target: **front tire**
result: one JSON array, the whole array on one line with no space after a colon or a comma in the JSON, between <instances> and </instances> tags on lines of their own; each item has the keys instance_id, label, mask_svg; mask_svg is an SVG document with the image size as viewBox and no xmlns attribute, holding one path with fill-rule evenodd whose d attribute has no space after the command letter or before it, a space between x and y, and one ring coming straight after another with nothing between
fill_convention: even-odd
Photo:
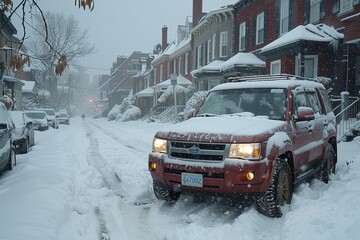
<instances>
[{"instance_id":1,"label":"front tire","mask_svg":"<svg viewBox=\"0 0 360 240\"><path fill-rule=\"evenodd\" d=\"M16 154L14 149L12 148L11 147L10 157L9 155L8 170L10 171L14 169L16 165Z\"/></svg>"},{"instance_id":2,"label":"front tire","mask_svg":"<svg viewBox=\"0 0 360 240\"><path fill-rule=\"evenodd\" d=\"M291 171L289 166L287 162L283 159L278 159L275 164L275 167L270 185L268 189L265 194L256 200L256 206L258 211L264 215L270 217L278 218L282 216L280 206L291 203L293 192L293 185Z\"/></svg>"},{"instance_id":3,"label":"front tire","mask_svg":"<svg viewBox=\"0 0 360 240\"><path fill-rule=\"evenodd\" d=\"M163 186L161 186L155 183L153 183L153 187L154 193L157 199L161 200L165 200L165 201L170 203L174 202L178 200L180 196L180 192L176 192L170 189Z\"/></svg>"}]
</instances>

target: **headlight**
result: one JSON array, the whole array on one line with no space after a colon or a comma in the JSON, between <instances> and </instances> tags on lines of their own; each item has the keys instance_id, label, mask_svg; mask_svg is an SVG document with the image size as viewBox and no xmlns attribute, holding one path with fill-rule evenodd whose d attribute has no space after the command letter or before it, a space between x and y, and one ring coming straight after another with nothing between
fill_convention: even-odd
<instances>
[{"instance_id":1,"label":"headlight","mask_svg":"<svg viewBox=\"0 0 360 240\"><path fill-rule=\"evenodd\" d=\"M230 148L229 157L230 158L236 158L252 160L258 160L260 157L260 143L253 143L249 144L231 144Z\"/></svg>"},{"instance_id":2,"label":"headlight","mask_svg":"<svg viewBox=\"0 0 360 240\"><path fill-rule=\"evenodd\" d=\"M17 137L21 137L23 134L23 129L21 128L16 128L15 130L15 134Z\"/></svg>"},{"instance_id":3,"label":"headlight","mask_svg":"<svg viewBox=\"0 0 360 240\"><path fill-rule=\"evenodd\" d=\"M153 143L153 151L160 153L167 153L167 140L156 138L154 138Z\"/></svg>"}]
</instances>

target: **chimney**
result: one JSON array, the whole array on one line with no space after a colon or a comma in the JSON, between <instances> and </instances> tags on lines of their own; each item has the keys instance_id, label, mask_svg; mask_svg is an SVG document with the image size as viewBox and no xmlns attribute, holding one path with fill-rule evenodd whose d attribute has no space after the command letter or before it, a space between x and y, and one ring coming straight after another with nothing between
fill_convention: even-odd
<instances>
[{"instance_id":1,"label":"chimney","mask_svg":"<svg viewBox=\"0 0 360 240\"><path fill-rule=\"evenodd\" d=\"M202 15L202 0L193 0L193 27L195 26L201 17Z\"/></svg>"},{"instance_id":2,"label":"chimney","mask_svg":"<svg viewBox=\"0 0 360 240\"><path fill-rule=\"evenodd\" d=\"M162 28L162 51L163 51L167 48L168 44L167 39L167 30L168 30L167 26L164 25Z\"/></svg>"}]
</instances>

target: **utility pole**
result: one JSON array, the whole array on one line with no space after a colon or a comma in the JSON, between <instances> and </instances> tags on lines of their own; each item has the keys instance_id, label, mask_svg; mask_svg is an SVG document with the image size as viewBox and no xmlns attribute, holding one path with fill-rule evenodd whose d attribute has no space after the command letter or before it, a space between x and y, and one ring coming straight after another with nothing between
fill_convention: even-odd
<instances>
[{"instance_id":1,"label":"utility pole","mask_svg":"<svg viewBox=\"0 0 360 240\"><path fill-rule=\"evenodd\" d=\"M171 85L173 86L174 90L174 110L176 122L178 119L177 107L176 94L177 96L176 91L177 79L177 75L174 73L175 74L171 74Z\"/></svg>"},{"instance_id":2,"label":"utility pole","mask_svg":"<svg viewBox=\"0 0 360 240\"><path fill-rule=\"evenodd\" d=\"M71 95L71 86L72 80L72 76L70 73L68 83L68 104L67 109L69 113L70 111Z\"/></svg>"}]
</instances>

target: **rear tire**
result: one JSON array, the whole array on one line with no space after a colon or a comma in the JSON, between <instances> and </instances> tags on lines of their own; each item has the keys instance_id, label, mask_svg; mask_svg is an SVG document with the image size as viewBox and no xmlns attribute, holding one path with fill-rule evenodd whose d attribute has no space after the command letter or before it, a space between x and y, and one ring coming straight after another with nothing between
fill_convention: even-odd
<instances>
[{"instance_id":1,"label":"rear tire","mask_svg":"<svg viewBox=\"0 0 360 240\"><path fill-rule=\"evenodd\" d=\"M320 180L324 182L324 183L328 183L330 179L330 176L332 173L335 174L336 167L335 156L335 151L333 147L330 143L328 143L325 155L325 158L322 164L321 169L319 175Z\"/></svg>"},{"instance_id":2,"label":"rear tire","mask_svg":"<svg viewBox=\"0 0 360 240\"><path fill-rule=\"evenodd\" d=\"M155 183L153 183L153 187L154 193L157 199L161 200L165 200L167 202L171 202L169 203L175 202L178 200L180 196L180 192L176 192L170 189L159 185Z\"/></svg>"},{"instance_id":3,"label":"rear tire","mask_svg":"<svg viewBox=\"0 0 360 240\"><path fill-rule=\"evenodd\" d=\"M24 143L24 146L21 152L21 153L25 154L29 152L29 142L27 138Z\"/></svg>"},{"instance_id":4,"label":"rear tire","mask_svg":"<svg viewBox=\"0 0 360 240\"><path fill-rule=\"evenodd\" d=\"M270 217L278 218L282 216L280 206L291 203L293 192L293 185L291 172L288 163L283 159L278 159L275 164L275 167L270 185L268 189L264 195L256 200L256 206L258 211L264 215Z\"/></svg>"},{"instance_id":5,"label":"rear tire","mask_svg":"<svg viewBox=\"0 0 360 240\"><path fill-rule=\"evenodd\" d=\"M10 157L9 155L8 170L10 171L14 169L16 165L16 154L14 149L12 148L11 147Z\"/></svg>"}]
</instances>

